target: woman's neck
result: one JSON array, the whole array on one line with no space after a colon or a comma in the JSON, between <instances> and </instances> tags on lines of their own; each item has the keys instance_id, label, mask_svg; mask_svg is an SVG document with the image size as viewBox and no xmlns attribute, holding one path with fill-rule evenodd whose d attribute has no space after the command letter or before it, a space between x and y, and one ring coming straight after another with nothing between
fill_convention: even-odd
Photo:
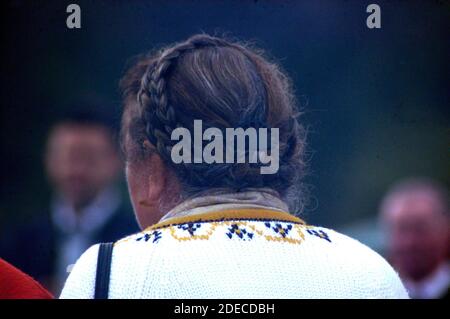
<instances>
[{"instance_id":1,"label":"woman's neck","mask_svg":"<svg viewBox=\"0 0 450 319\"><path fill-rule=\"evenodd\" d=\"M160 221L164 221L172 218L205 213L227 209L252 208L264 208L287 212L288 212L288 207L280 198L279 194L274 190L267 188L247 188L238 192L227 189L214 189L199 193L194 196L188 197L162 217Z\"/></svg>"}]
</instances>

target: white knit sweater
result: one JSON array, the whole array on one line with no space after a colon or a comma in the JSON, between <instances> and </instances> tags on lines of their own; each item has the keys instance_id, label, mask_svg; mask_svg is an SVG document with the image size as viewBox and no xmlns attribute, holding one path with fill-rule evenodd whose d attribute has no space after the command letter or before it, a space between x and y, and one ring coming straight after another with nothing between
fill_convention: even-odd
<instances>
[{"instance_id":1,"label":"white knit sweater","mask_svg":"<svg viewBox=\"0 0 450 319\"><path fill-rule=\"evenodd\" d=\"M396 273L382 257L361 243L333 230L306 225L303 221L287 213L265 209L232 209L213 213L206 213L168 219L141 232L120 240L114 246L109 294L110 298L311 298L408 298L407 293ZM97 244L86 251L77 262L62 291L61 298L93 298L98 248Z\"/></svg>"}]
</instances>

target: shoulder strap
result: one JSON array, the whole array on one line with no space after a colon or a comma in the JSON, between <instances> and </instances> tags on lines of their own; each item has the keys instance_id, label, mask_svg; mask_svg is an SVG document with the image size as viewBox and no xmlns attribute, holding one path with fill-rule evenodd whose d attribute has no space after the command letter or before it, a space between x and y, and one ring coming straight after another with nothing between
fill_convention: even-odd
<instances>
[{"instance_id":1,"label":"shoulder strap","mask_svg":"<svg viewBox=\"0 0 450 319\"><path fill-rule=\"evenodd\" d=\"M95 286L95 294L94 299L108 299L109 287L110 275L112 254L113 248L113 243L101 243L99 247L97 263L96 277Z\"/></svg>"}]
</instances>

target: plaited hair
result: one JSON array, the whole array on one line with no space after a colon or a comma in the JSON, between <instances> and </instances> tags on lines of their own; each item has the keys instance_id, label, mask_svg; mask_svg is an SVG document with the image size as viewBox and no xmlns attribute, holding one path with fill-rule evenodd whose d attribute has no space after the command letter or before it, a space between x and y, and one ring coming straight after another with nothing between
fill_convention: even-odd
<instances>
[{"instance_id":1,"label":"plaited hair","mask_svg":"<svg viewBox=\"0 0 450 319\"><path fill-rule=\"evenodd\" d=\"M298 113L289 80L276 64L268 62L258 50L252 49L241 43L201 34L193 36L185 41L140 57L126 73L121 82L125 107L122 130L125 153L127 160L136 160L150 155L142 145L146 141L150 142L169 167L173 169L182 186L183 191L189 194L214 188L227 188L238 191L244 188L268 187L278 192L288 203L292 212L300 210L303 205L302 186L301 182L305 169L304 157L305 135L303 128L297 121ZM172 131L178 127L184 127L193 132L193 122L198 119L203 121L203 130L213 126L221 129L224 134L226 128L279 128L280 167L277 173L270 175L260 174L260 163L185 163L175 164L171 159L171 149L176 142L170 139Z\"/></svg>"}]
</instances>

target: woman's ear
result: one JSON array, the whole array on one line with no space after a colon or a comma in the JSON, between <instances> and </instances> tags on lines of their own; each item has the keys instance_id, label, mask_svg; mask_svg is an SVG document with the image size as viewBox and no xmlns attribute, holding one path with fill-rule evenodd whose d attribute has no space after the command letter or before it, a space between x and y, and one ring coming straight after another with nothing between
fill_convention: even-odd
<instances>
[{"instance_id":1,"label":"woman's ear","mask_svg":"<svg viewBox=\"0 0 450 319\"><path fill-rule=\"evenodd\" d=\"M164 164L159 154L154 153L149 157L148 162L149 169L150 173L147 178L148 178L148 184L147 197L148 201L152 202L156 202L160 200L161 196L162 196L167 184L168 172L167 168Z\"/></svg>"},{"instance_id":2,"label":"woman's ear","mask_svg":"<svg viewBox=\"0 0 450 319\"><path fill-rule=\"evenodd\" d=\"M145 158L134 161L129 161L126 166L127 174L127 180L131 198L137 219L142 229L144 229L158 222L163 216L169 210L177 203L176 201L180 188L176 177L168 166L164 162L160 155L155 151L152 145L146 143L145 147L148 148Z\"/></svg>"},{"instance_id":3,"label":"woman's ear","mask_svg":"<svg viewBox=\"0 0 450 319\"><path fill-rule=\"evenodd\" d=\"M168 171L160 157L157 153L153 153L144 160L128 164L127 169L127 180L131 198L137 219L142 230L158 222L165 213L161 210L161 203L165 201L163 197L168 195L164 193L168 184Z\"/></svg>"}]
</instances>

